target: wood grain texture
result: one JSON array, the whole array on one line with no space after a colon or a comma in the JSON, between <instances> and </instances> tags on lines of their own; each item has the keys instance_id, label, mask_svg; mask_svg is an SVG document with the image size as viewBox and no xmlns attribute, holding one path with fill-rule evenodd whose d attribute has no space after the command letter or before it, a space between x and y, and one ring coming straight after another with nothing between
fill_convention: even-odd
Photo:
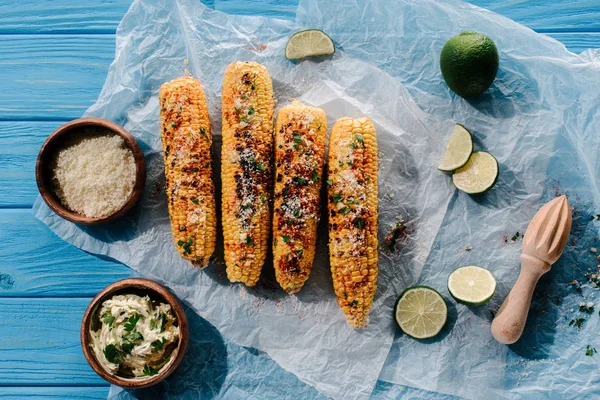
<instances>
[{"instance_id":1,"label":"wood grain texture","mask_svg":"<svg viewBox=\"0 0 600 400\"><path fill-rule=\"evenodd\" d=\"M49 399L72 400L83 400L106 399L109 388L105 385L100 386L64 387L58 386L20 386L0 387L0 399L5 400L14 400L26 398L31 399Z\"/></svg>"},{"instance_id":2,"label":"wood grain texture","mask_svg":"<svg viewBox=\"0 0 600 400\"><path fill-rule=\"evenodd\" d=\"M0 386L29 385L39 385L42 381L44 385L101 385L105 382L95 374L84 358L79 342L79 331L82 315L91 299L86 298L37 298L29 299L25 302L19 298L1 298L0 303L0 353Z\"/></svg>"},{"instance_id":3,"label":"wood grain texture","mask_svg":"<svg viewBox=\"0 0 600 400\"><path fill-rule=\"evenodd\" d=\"M119 22L130 6L132 0L96 0L83 2L79 0L28 0L25 5L22 0L6 0L0 3L0 34L63 33L114 34ZM533 29L548 32L596 32L600 31L600 10L597 0L568 0L562 1L532 0L471 0L472 4L489 9L512 19ZM241 2L237 0L204 0L205 4L218 10L235 14L262 15L285 19L292 19L299 0L250 0Z\"/></svg>"},{"instance_id":4,"label":"wood grain texture","mask_svg":"<svg viewBox=\"0 0 600 400\"><path fill-rule=\"evenodd\" d=\"M0 297L31 296L95 296L99 291L112 282L138 275L126 266L113 262L102 260L72 246L53 234L47 227L34 217L29 209L1 209L0 214L0 275ZM30 300L19 299L24 304ZM4 312L0 306L0 315Z\"/></svg>"},{"instance_id":5,"label":"wood grain texture","mask_svg":"<svg viewBox=\"0 0 600 400\"><path fill-rule=\"evenodd\" d=\"M107 74L108 68L114 57L115 39L113 35L6 35L0 41L0 75L3 80L3 89L0 93L0 120L64 120L77 118L96 100Z\"/></svg>"}]
</instances>

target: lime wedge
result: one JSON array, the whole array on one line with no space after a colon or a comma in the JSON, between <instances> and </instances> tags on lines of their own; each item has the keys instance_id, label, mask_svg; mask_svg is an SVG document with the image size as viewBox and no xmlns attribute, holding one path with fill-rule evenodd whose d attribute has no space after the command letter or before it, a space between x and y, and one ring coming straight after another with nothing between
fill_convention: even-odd
<instances>
[{"instance_id":1,"label":"lime wedge","mask_svg":"<svg viewBox=\"0 0 600 400\"><path fill-rule=\"evenodd\" d=\"M497 160L490 153L484 152L473 152L466 165L465 165L454 172L452 177L454 185L460 190L468 194L478 194L483 193L492 188L496 182L499 170Z\"/></svg>"},{"instance_id":2,"label":"lime wedge","mask_svg":"<svg viewBox=\"0 0 600 400\"><path fill-rule=\"evenodd\" d=\"M473 144L471 135L467 129L460 124L456 124L445 151L442 162L438 167L439 170L447 172L453 171L465 165L468 161L473 151Z\"/></svg>"},{"instance_id":3,"label":"lime wedge","mask_svg":"<svg viewBox=\"0 0 600 400\"><path fill-rule=\"evenodd\" d=\"M480 305L489 301L495 293L496 285L496 281L491 272L486 269L476 266L466 266L458 268L449 275L448 280L448 289L451 295L459 302L469 305Z\"/></svg>"},{"instance_id":4,"label":"lime wedge","mask_svg":"<svg viewBox=\"0 0 600 400\"><path fill-rule=\"evenodd\" d=\"M285 57L288 59L297 59L312 56L327 55L335 53L335 47L333 42L329 36L321 30L312 29L298 32L292 35L288 41L285 51Z\"/></svg>"},{"instance_id":5,"label":"lime wedge","mask_svg":"<svg viewBox=\"0 0 600 400\"><path fill-rule=\"evenodd\" d=\"M395 318L397 323L404 333L414 338L421 339L431 338L438 334L446 323L448 310L445 301L438 292L431 288L423 286L417 286L406 289L400 297L395 308Z\"/></svg>"}]
</instances>

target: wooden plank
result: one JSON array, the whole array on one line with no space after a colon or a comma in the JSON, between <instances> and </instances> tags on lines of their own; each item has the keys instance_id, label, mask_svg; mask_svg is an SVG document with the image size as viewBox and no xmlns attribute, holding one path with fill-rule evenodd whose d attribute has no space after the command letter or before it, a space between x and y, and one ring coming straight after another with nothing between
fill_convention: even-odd
<instances>
[{"instance_id":1,"label":"wooden plank","mask_svg":"<svg viewBox=\"0 0 600 400\"><path fill-rule=\"evenodd\" d=\"M36 219L28 209L2 209L0 213L0 256L2 262L0 266L0 297L33 296L93 296L110 283L118 280L137 275L134 271L123 265L114 262L102 260L72 246L53 234L46 226ZM4 311L0 306L0 316Z\"/></svg>"},{"instance_id":2,"label":"wooden plank","mask_svg":"<svg viewBox=\"0 0 600 400\"><path fill-rule=\"evenodd\" d=\"M91 1L69 0L29 0L25 1L19 0L5 0L0 3L0 34L37 33L87 33L100 34L105 33L114 34L117 26L131 4L132 0L95 0Z\"/></svg>"},{"instance_id":3,"label":"wooden plank","mask_svg":"<svg viewBox=\"0 0 600 400\"><path fill-rule=\"evenodd\" d=\"M25 3L21 0L5 0L0 3L0 34L68 33L73 34L89 33L98 34L114 34L118 24L130 6L132 0L92 0L83 2L79 0L29 0ZM482 0L471 0L471 3L491 10L537 30L548 32L583 31L600 31L600 9L596 0ZM251 15L261 15L292 20L299 0L250 0L242 2L238 0L203 0L208 6L229 13Z\"/></svg>"},{"instance_id":4,"label":"wooden plank","mask_svg":"<svg viewBox=\"0 0 600 400\"><path fill-rule=\"evenodd\" d=\"M600 8L597 0L473 0L469 0L470 3L493 11L540 32L600 32Z\"/></svg>"},{"instance_id":5,"label":"wooden plank","mask_svg":"<svg viewBox=\"0 0 600 400\"><path fill-rule=\"evenodd\" d=\"M63 123L58 121L46 122L6 122L0 124L0 164L2 168L0 172L0 204L1 208L12 207L25 207L30 208L38 194L35 178L35 163L38 151L48 135Z\"/></svg>"},{"instance_id":6,"label":"wooden plank","mask_svg":"<svg viewBox=\"0 0 600 400\"><path fill-rule=\"evenodd\" d=\"M0 38L0 75L3 79L3 89L0 93L0 120L61 120L77 118L96 100L107 74L108 68L114 57L115 40L114 35L11 35Z\"/></svg>"},{"instance_id":7,"label":"wooden plank","mask_svg":"<svg viewBox=\"0 0 600 400\"><path fill-rule=\"evenodd\" d=\"M79 400L106 399L108 394L109 388L107 384L102 386L57 387L49 386L22 386L0 387L0 399L5 400L13 400L26 398L31 399L50 399Z\"/></svg>"},{"instance_id":8,"label":"wooden plank","mask_svg":"<svg viewBox=\"0 0 600 400\"><path fill-rule=\"evenodd\" d=\"M561 42L571 51L575 53L580 53L588 49L593 48L600 48L600 32L588 33L576 33L568 32L566 33L548 33L548 35Z\"/></svg>"},{"instance_id":9,"label":"wooden plank","mask_svg":"<svg viewBox=\"0 0 600 400\"><path fill-rule=\"evenodd\" d=\"M104 381L88 365L81 350L79 340L79 330L83 313L91 299L87 298L34 298L24 301L20 298L0 298L0 317L2 321L0 325L0 386L35 385L62 386L83 385L103 385Z\"/></svg>"}]
</instances>

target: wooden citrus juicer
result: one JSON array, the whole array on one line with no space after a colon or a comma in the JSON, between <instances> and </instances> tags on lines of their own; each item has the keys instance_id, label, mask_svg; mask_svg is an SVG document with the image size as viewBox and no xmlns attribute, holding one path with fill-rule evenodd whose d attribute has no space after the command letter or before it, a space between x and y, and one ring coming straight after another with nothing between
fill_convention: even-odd
<instances>
[{"instance_id":1,"label":"wooden citrus juicer","mask_svg":"<svg viewBox=\"0 0 600 400\"><path fill-rule=\"evenodd\" d=\"M521 270L517 281L497 313L491 325L491 333L497 341L504 344L511 344L516 342L521 336L523 332L535 287L541 276L550 270L552 264L558 260L562 253L568 240L572 223L572 218L570 208L566 196L562 195L547 203L539 210L530 223L523 238L523 245L521 258Z\"/></svg>"}]
</instances>

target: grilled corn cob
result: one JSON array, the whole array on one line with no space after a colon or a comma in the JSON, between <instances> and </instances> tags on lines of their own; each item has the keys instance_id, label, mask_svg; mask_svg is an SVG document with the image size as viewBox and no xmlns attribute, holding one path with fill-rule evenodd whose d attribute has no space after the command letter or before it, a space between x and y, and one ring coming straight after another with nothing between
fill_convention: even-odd
<instances>
[{"instance_id":1,"label":"grilled corn cob","mask_svg":"<svg viewBox=\"0 0 600 400\"><path fill-rule=\"evenodd\" d=\"M258 281L266 256L270 230L270 208L272 181L273 124L274 103L271 78L266 68L259 64L251 62L235 62L227 66L224 77L222 95L222 199L224 246L227 277L232 282L242 282L248 286L254 286Z\"/></svg>"},{"instance_id":2,"label":"grilled corn cob","mask_svg":"<svg viewBox=\"0 0 600 400\"><path fill-rule=\"evenodd\" d=\"M196 265L206 266L215 248L216 228L215 193L213 178L211 149L212 145L211 129L206 99L201 83L192 77L187 76L173 80L162 85L159 92L161 133L163 147L168 204L172 233L177 249L181 256Z\"/></svg>"},{"instance_id":3,"label":"grilled corn cob","mask_svg":"<svg viewBox=\"0 0 600 400\"><path fill-rule=\"evenodd\" d=\"M334 124L330 137L328 164L328 178L329 239L330 263L334 288L339 304L346 316L348 324L354 328L366 327L375 292L378 273L378 236L378 154L375 129L372 121L366 118L342 118Z\"/></svg>"},{"instance_id":4,"label":"grilled corn cob","mask_svg":"<svg viewBox=\"0 0 600 400\"><path fill-rule=\"evenodd\" d=\"M283 108L278 112L275 135L275 148L276 178L274 194L273 241L273 254L276 279L284 290L290 293L297 293L302 287L309 276L315 253L317 227L320 215L320 200L321 178L323 170L327 126L325 113L322 109L306 106L299 102L294 103Z\"/></svg>"}]
</instances>

